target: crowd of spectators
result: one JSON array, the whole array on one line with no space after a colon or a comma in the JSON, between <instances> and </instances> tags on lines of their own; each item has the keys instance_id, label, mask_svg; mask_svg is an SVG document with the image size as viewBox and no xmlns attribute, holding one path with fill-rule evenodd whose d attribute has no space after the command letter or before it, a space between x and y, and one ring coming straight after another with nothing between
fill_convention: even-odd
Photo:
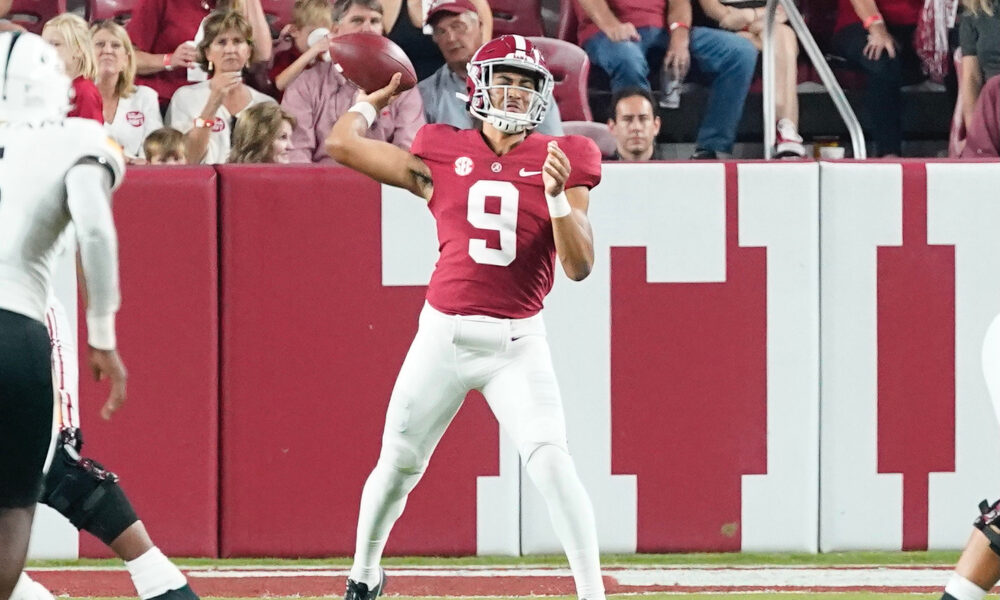
<instances>
[{"instance_id":1,"label":"crowd of spectators","mask_svg":"<svg viewBox=\"0 0 1000 600\"><path fill-rule=\"evenodd\" d=\"M333 37L358 32L390 37L410 56L420 82L381 113L367 135L408 149L423 123L447 123L463 129L476 125L465 108L466 66L476 49L493 35L493 17L488 0L294 0L290 21L274 40L260 0L137 0L126 28L108 20L91 24L73 13L63 13L46 22L41 35L57 49L74 84L72 116L97 119L123 148L129 162L153 164L247 162L332 163L321 144L338 118L354 103L358 89L339 72L329 52ZM612 99L608 130L615 140L615 160L652 160L665 158L656 141L662 122L676 113L664 109L663 90L676 81L694 81L709 89L692 159L712 159L730 157L763 44L764 0L561 0L570 3L577 23L576 40L594 66L608 74ZM865 99L872 156L901 156L902 130L901 87L925 77L941 79L951 60L949 47L940 45L951 27L958 27L961 53L957 123L962 132L958 152L967 157L997 156L1000 143L1000 0L964 0L955 24L955 0L840 0L831 47L845 62L866 75ZM806 149L799 133L798 78L799 41L779 8L776 29L776 157L805 157ZM565 130L555 101L537 131L559 136ZM0 19L0 30L17 26Z\"/></svg>"},{"instance_id":2,"label":"crowd of spectators","mask_svg":"<svg viewBox=\"0 0 1000 600\"><path fill-rule=\"evenodd\" d=\"M292 136L292 163L330 163L334 161L325 151L324 141L335 123L355 102L357 90L336 68L334 62L316 61L293 81L285 91L281 106L297 120ZM418 130L424 123L423 106L418 92L415 88L402 93L378 118L368 132L368 137L382 141L387 141L408 150ZM379 0L343 0L333 6L333 36L355 33L384 34L383 10Z\"/></svg>"}]
</instances>

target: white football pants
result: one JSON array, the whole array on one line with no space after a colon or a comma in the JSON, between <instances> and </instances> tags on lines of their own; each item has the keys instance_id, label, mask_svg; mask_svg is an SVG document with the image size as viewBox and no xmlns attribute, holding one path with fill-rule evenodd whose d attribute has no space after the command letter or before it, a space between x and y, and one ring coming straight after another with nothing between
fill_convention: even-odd
<instances>
[{"instance_id":1,"label":"white football pants","mask_svg":"<svg viewBox=\"0 0 1000 600\"><path fill-rule=\"evenodd\" d=\"M361 499L353 579L374 585L378 583L378 565L391 528L403 511L407 495L419 481L438 442L456 414L469 390L481 390L499 423L514 442L532 480L545 499L556 532L568 556L580 598L599 600L604 598L596 530L591 504L568 454L563 410L541 315L523 319L448 316L425 304L420 316L418 330L399 373L388 406L380 456L377 465L366 482Z\"/></svg>"},{"instance_id":2,"label":"white football pants","mask_svg":"<svg viewBox=\"0 0 1000 600\"><path fill-rule=\"evenodd\" d=\"M988 327L984 338L982 354L982 367L988 390L994 409L995 418L1000 419L1000 315L997 315Z\"/></svg>"}]
</instances>

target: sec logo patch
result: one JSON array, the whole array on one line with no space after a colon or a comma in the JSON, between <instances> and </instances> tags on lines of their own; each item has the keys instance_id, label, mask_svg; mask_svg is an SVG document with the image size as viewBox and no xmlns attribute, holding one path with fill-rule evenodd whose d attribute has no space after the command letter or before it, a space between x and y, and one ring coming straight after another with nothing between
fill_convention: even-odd
<instances>
[{"instance_id":1,"label":"sec logo patch","mask_svg":"<svg viewBox=\"0 0 1000 600\"><path fill-rule=\"evenodd\" d=\"M456 174L460 176L466 176L472 172L474 164L471 158L463 156L456 159L454 165Z\"/></svg>"}]
</instances>

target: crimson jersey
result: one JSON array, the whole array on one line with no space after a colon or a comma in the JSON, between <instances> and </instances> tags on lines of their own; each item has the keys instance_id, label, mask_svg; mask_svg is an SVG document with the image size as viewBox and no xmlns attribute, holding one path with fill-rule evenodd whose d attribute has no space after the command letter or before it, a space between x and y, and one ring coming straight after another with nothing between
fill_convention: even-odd
<instances>
[{"instance_id":1,"label":"crimson jersey","mask_svg":"<svg viewBox=\"0 0 1000 600\"><path fill-rule=\"evenodd\" d=\"M73 107L67 116L83 118L95 120L102 125L104 124L103 105L103 100L95 84L81 75L72 81L72 87L74 92Z\"/></svg>"},{"instance_id":2,"label":"crimson jersey","mask_svg":"<svg viewBox=\"0 0 1000 600\"><path fill-rule=\"evenodd\" d=\"M422 126L415 138L410 151L426 163L432 173L433 193L428 205L436 221L440 255L429 284L427 302L445 314L480 315L501 318L525 318L540 312L545 297L552 287L555 262L555 245L541 174L549 140L556 140L569 159L572 170L565 187L595 187L601 179L601 153L590 139L580 136L556 137L533 133L506 155L497 157L477 129L460 130L449 125L435 124Z\"/></svg>"}]
</instances>

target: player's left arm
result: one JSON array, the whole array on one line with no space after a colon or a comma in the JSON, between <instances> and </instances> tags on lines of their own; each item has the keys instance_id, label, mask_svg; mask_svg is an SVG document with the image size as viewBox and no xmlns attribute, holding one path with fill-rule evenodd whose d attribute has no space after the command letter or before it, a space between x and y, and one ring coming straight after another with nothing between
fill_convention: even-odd
<instances>
[{"instance_id":1,"label":"player's left arm","mask_svg":"<svg viewBox=\"0 0 1000 600\"><path fill-rule=\"evenodd\" d=\"M120 304L118 269L117 238L111 208L111 194L115 179L114 168L105 160L94 157L85 157L68 171L65 180L68 209L75 227L86 291L88 342L88 359L95 378L111 380L111 392L100 413L107 420L125 402L127 374L118 354L115 330L115 316Z\"/></svg>"},{"instance_id":2,"label":"player's left arm","mask_svg":"<svg viewBox=\"0 0 1000 600\"><path fill-rule=\"evenodd\" d=\"M564 271L569 278L575 281L583 280L590 274L594 263L593 233L587 212L589 205L589 188L585 186L576 186L565 189L572 167L567 156L554 140L548 144L548 155L544 164L542 176L549 208L557 254Z\"/></svg>"}]
</instances>

